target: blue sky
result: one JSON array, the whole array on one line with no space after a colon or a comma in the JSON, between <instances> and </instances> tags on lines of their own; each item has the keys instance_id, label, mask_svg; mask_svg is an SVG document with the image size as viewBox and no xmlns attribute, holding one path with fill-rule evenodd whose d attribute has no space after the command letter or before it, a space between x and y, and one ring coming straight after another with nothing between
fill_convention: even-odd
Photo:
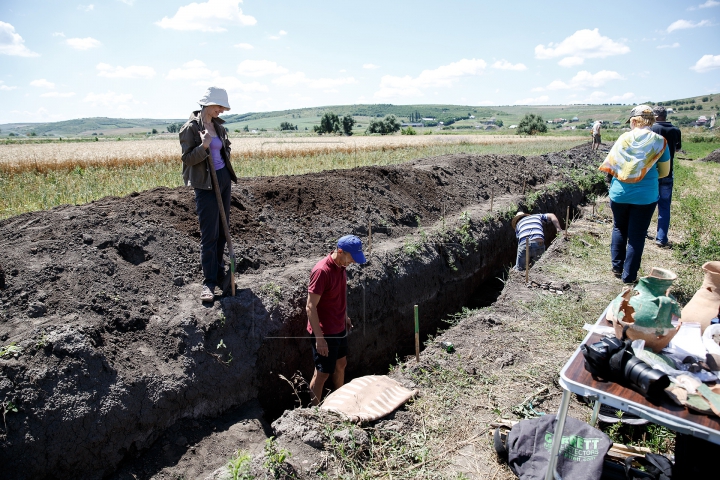
<instances>
[{"instance_id":1,"label":"blue sky","mask_svg":"<svg viewBox=\"0 0 720 480\"><path fill-rule=\"evenodd\" d=\"M210 84L228 89L233 113L355 103L506 105L511 104L632 103L645 100L657 101L720 92L720 0L632 2L622 1L595 2L368 0L363 2L222 0L87 0L82 3L60 0L2 0L0 10L0 123L52 121L95 116L135 118L185 118Z\"/></svg>"}]
</instances>

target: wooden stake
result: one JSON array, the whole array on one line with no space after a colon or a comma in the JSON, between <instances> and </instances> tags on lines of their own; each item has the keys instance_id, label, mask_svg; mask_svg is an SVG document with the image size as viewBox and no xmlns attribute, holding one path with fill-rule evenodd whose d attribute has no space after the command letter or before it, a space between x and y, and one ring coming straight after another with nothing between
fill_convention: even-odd
<instances>
[{"instance_id":1,"label":"wooden stake","mask_svg":"<svg viewBox=\"0 0 720 480\"><path fill-rule=\"evenodd\" d=\"M491 197L490 210L492 213L493 209L494 191L495 190L491 190Z\"/></svg>"},{"instance_id":2,"label":"wooden stake","mask_svg":"<svg viewBox=\"0 0 720 480\"><path fill-rule=\"evenodd\" d=\"M568 232L569 222L570 206L568 206L567 209L566 218L565 235L567 238Z\"/></svg>"},{"instance_id":3,"label":"wooden stake","mask_svg":"<svg viewBox=\"0 0 720 480\"><path fill-rule=\"evenodd\" d=\"M372 232L371 221L369 218L368 223L368 257L372 252Z\"/></svg>"},{"instance_id":4,"label":"wooden stake","mask_svg":"<svg viewBox=\"0 0 720 480\"><path fill-rule=\"evenodd\" d=\"M415 333L415 344L416 356L416 360L419 364L420 359L419 356L419 320L418 305L414 305L414 311Z\"/></svg>"},{"instance_id":5,"label":"wooden stake","mask_svg":"<svg viewBox=\"0 0 720 480\"><path fill-rule=\"evenodd\" d=\"M527 183L526 179L524 179L523 184L522 196L523 195L525 195L526 189L526 183Z\"/></svg>"},{"instance_id":6,"label":"wooden stake","mask_svg":"<svg viewBox=\"0 0 720 480\"><path fill-rule=\"evenodd\" d=\"M525 276L526 284L529 283L529 239L526 239L526 274Z\"/></svg>"}]
</instances>

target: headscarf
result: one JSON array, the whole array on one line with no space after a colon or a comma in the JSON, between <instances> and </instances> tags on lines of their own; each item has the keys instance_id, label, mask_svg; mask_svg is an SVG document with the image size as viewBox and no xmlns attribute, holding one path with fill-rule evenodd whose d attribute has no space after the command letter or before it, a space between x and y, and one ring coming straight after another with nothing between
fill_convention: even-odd
<instances>
[{"instance_id":1,"label":"headscarf","mask_svg":"<svg viewBox=\"0 0 720 480\"><path fill-rule=\"evenodd\" d=\"M649 169L653 167L665 151L667 141L661 136L648 129L634 129L620 136L613 146L599 170L609 174L621 181L627 183L636 183L641 181Z\"/></svg>"}]
</instances>

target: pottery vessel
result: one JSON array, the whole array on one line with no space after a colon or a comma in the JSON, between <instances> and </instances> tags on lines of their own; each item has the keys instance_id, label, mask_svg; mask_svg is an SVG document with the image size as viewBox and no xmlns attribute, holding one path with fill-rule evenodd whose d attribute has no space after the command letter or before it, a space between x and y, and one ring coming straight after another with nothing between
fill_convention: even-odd
<instances>
[{"instance_id":1,"label":"pottery vessel","mask_svg":"<svg viewBox=\"0 0 720 480\"><path fill-rule=\"evenodd\" d=\"M623 329L627 326L627 337L633 340L645 340L645 347L657 353L666 347L678 331L671 323L673 316L679 317L681 312L680 307L675 298L668 294L668 290L677 278L676 274L669 270L658 268L653 268L649 276L641 277L635 287L626 287L623 291L611 304L607 317L613 324L616 336L622 339Z\"/></svg>"},{"instance_id":2,"label":"pottery vessel","mask_svg":"<svg viewBox=\"0 0 720 480\"><path fill-rule=\"evenodd\" d=\"M684 321L700 323L702 332L710 325L711 319L716 317L720 312L720 261L712 261L704 264L702 268L705 274L703 284L690 301L682 310L682 317Z\"/></svg>"}]
</instances>

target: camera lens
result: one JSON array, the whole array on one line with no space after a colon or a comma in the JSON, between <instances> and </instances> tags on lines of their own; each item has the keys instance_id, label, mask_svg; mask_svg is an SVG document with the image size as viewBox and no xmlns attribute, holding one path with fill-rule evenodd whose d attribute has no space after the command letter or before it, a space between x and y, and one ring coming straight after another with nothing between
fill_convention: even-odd
<instances>
[{"instance_id":1,"label":"camera lens","mask_svg":"<svg viewBox=\"0 0 720 480\"><path fill-rule=\"evenodd\" d=\"M669 386L670 382L669 378L659 370L655 370L644 362L633 355L627 361L624 368L624 375L629 384L635 387L645 396L652 398L657 396L662 393L665 388Z\"/></svg>"}]
</instances>

